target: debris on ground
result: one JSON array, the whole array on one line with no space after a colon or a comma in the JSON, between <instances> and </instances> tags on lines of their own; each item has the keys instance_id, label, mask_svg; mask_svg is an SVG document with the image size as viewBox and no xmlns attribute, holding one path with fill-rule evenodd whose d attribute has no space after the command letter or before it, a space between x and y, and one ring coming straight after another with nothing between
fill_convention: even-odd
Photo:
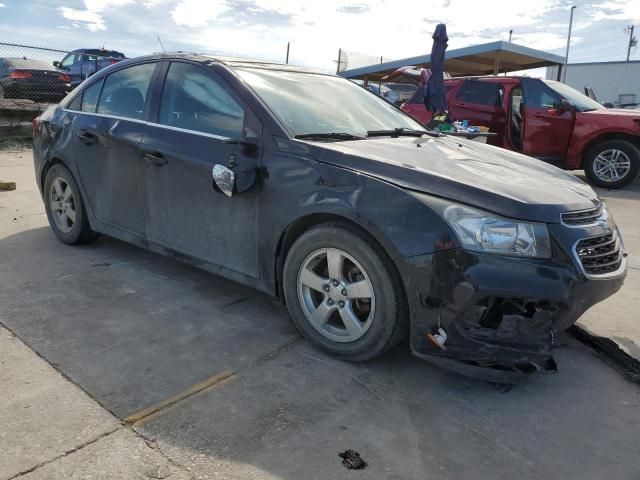
<instances>
[{"instance_id":1,"label":"debris on ground","mask_svg":"<svg viewBox=\"0 0 640 480\"><path fill-rule=\"evenodd\" d=\"M345 468L350 470L353 469L363 469L367 465L358 452L349 449L345 451L338 454L339 457L343 459L342 463Z\"/></svg>"},{"instance_id":2,"label":"debris on ground","mask_svg":"<svg viewBox=\"0 0 640 480\"><path fill-rule=\"evenodd\" d=\"M17 190L16 189L16 184L15 182L5 181L1 181L0 179L0 190L9 191Z\"/></svg>"},{"instance_id":3,"label":"debris on ground","mask_svg":"<svg viewBox=\"0 0 640 480\"><path fill-rule=\"evenodd\" d=\"M571 335L579 341L590 347L604 359L608 363L619 371L629 380L635 382L640 383L640 361L634 358L618 346L616 342L608 338L591 334L589 331L574 324L568 330Z\"/></svg>"}]
</instances>

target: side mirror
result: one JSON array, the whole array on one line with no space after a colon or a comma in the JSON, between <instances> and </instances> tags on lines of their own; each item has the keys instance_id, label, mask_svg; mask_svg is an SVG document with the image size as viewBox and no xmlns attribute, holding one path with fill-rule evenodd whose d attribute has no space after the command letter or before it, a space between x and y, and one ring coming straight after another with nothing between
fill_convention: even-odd
<instances>
[{"instance_id":1,"label":"side mirror","mask_svg":"<svg viewBox=\"0 0 640 480\"><path fill-rule=\"evenodd\" d=\"M213 168L212 172L214 184L221 192L230 197L234 194L235 186L235 173L229 168L220 164L216 164Z\"/></svg>"},{"instance_id":2,"label":"side mirror","mask_svg":"<svg viewBox=\"0 0 640 480\"><path fill-rule=\"evenodd\" d=\"M573 105L566 99L562 99L559 106L559 109L558 109L560 113L567 112L573 112L575 109Z\"/></svg>"},{"instance_id":3,"label":"side mirror","mask_svg":"<svg viewBox=\"0 0 640 480\"><path fill-rule=\"evenodd\" d=\"M59 61L53 61L53 66L59 68L60 68L61 64Z\"/></svg>"}]
</instances>

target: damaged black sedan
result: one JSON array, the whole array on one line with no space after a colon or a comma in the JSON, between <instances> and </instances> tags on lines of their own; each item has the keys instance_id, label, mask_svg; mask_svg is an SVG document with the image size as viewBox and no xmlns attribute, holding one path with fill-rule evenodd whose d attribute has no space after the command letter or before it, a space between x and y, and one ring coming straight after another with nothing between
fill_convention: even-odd
<instances>
[{"instance_id":1,"label":"damaged black sedan","mask_svg":"<svg viewBox=\"0 0 640 480\"><path fill-rule=\"evenodd\" d=\"M165 254L277 296L286 304L297 327L315 345L341 358L360 362L382 354L409 335L413 353L448 368L497 381L508 381L524 373L556 370L552 354L555 333L567 328L588 308L621 288L627 269L623 243L613 219L592 188L570 174L536 160L498 148L431 133L394 106L350 81L329 75L311 73L290 66L186 54L163 54L124 61L100 71L34 121L35 169L51 228L61 241L71 244L90 242L102 233Z\"/></svg>"}]
</instances>

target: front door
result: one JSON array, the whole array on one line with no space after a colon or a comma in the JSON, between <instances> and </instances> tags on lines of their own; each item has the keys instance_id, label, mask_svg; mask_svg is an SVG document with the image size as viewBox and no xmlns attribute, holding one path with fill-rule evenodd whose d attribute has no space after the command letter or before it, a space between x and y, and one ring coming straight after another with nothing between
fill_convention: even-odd
<instances>
[{"instance_id":1,"label":"front door","mask_svg":"<svg viewBox=\"0 0 640 480\"><path fill-rule=\"evenodd\" d=\"M522 140L522 149L523 153L557 165L563 165L573 129L575 118L574 112L560 110L560 104L561 98L552 90L540 80L531 78L522 78L524 106Z\"/></svg>"},{"instance_id":2,"label":"front door","mask_svg":"<svg viewBox=\"0 0 640 480\"><path fill-rule=\"evenodd\" d=\"M86 199L99 222L141 237L145 235L145 215L143 199L139 189L141 156L140 145L146 128L144 119L149 87L156 63L147 63L120 69L84 90L81 109L74 119L74 149L77 168L82 181Z\"/></svg>"},{"instance_id":3,"label":"front door","mask_svg":"<svg viewBox=\"0 0 640 480\"><path fill-rule=\"evenodd\" d=\"M262 128L256 116L218 73L202 65L183 62L171 62L168 68L157 114L157 121L148 125L142 147L146 159L143 163L142 173L147 211L147 238L151 242L178 252L254 278L258 278L258 252L257 223L259 188L255 186L247 191L228 197L213 188L212 170L214 165L235 162L241 169L243 165L257 165L260 149L252 150L240 145L229 143L230 139L243 138L248 129L259 136Z\"/></svg>"}]
</instances>

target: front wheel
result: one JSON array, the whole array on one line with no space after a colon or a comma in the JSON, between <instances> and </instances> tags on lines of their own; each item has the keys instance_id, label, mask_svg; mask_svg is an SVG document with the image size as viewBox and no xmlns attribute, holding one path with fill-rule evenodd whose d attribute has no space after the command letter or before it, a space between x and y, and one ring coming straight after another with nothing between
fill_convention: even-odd
<instances>
[{"instance_id":1,"label":"front wheel","mask_svg":"<svg viewBox=\"0 0 640 480\"><path fill-rule=\"evenodd\" d=\"M616 189L624 187L629 184L637 178L640 170L640 149L632 143L624 140L609 140L601 143L590 149L586 157L584 165L585 174L592 184L598 187L612 189Z\"/></svg>"},{"instance_id":2,"label":"front wheel","mask_svg":"<svg viewBox=\"0 0 640 480\"><path fill-rule=\"evenodd\" d=\"M408 318L405 298L398 272L384 251L374 242L365 235L347 225L337 223L316 227L303 234L292 246L287 256L283 274L285 299L292 319L302 334L316 346L336 356L353 361L363 361L379 356L400 342L406 333Z\"/></svg>"}]
</instances>

